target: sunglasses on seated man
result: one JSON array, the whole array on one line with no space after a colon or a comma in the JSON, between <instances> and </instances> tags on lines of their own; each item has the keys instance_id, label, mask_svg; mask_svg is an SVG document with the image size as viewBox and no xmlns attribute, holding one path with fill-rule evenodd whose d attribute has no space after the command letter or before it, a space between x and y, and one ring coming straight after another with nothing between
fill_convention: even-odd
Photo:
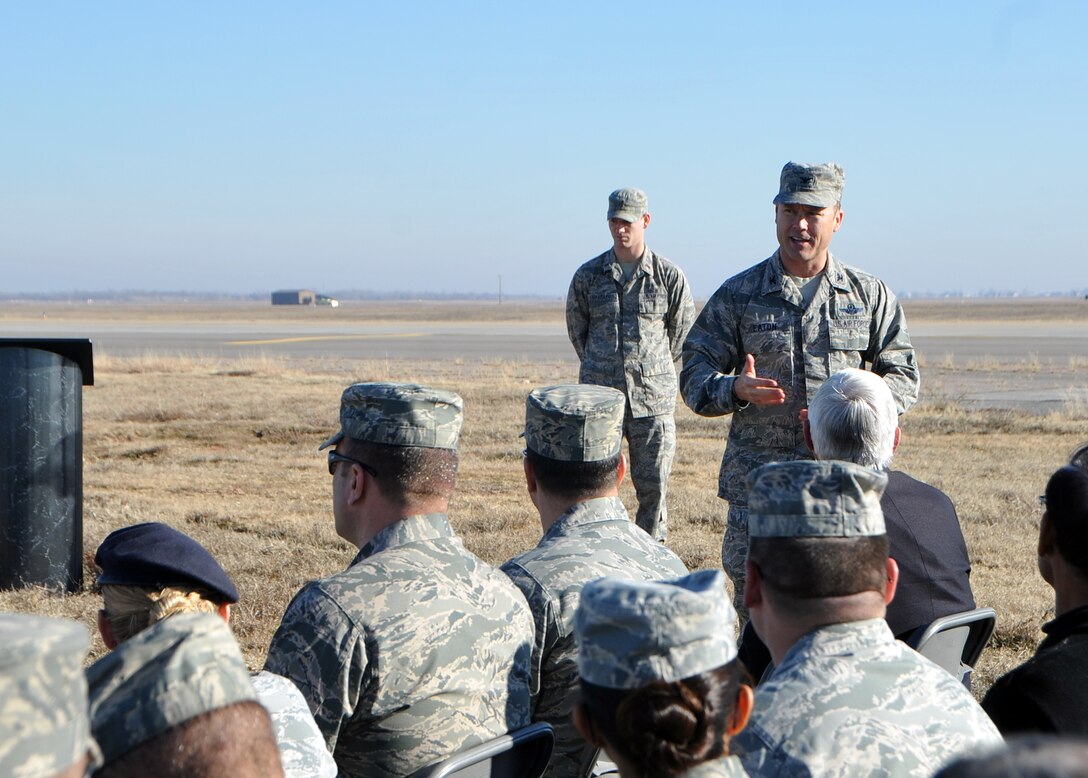
<instances>
[{"instance_id":1,"label":"sunglasses on seated man","mask_svg":"<svg viewBox=\"0 0 1088 778\"><path fill-rule=\"evenodd\" d=\"M378 473L373 467L359 460L351 458L341 454L335 450L331 449L327 452L329 474L334 475L337 463L342 462L358 465L367 473L372 477L377 477Z\"/></svg>"}]
</instances>

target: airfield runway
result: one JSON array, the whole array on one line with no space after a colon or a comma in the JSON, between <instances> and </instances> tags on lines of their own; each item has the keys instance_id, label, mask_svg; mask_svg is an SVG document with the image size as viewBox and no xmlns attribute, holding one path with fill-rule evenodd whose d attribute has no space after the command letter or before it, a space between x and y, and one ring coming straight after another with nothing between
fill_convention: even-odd
<instances>
[{"instance_id":1,"label":"airfield runway","mask_svg":"<svg viewBox=\"0 0 1088 778\"><path fill-rule=\"evenodd\" d=\"M132 356L146 353L200 355L234 358L261 353L293 359L449 359L574 360L574 353L562 323L550 322L401 322L314 324L302 322L136 322L62 321L45 320L25 322L4 322L0 328L3 337L75 337L92 339L96 352L119 356ZM1088 359L1088 324L1057 330L1038 323L994 325L920 322L911 326L912 339L921 356L931 361L952 354L957 361L992 359L1000 363L1031 359L1068 362L1072 358Z\"/></svg>"},{"instance_id":2,"label":"airfield runway","mask_svg":"<svg viewBox=\"0 0 1088 778\"><path fill-rule=\"evenodd\" d=\"M450 360L576 361L561 319L553 317L528 321L386 320L369 321L357 315L341 318L332 311L316 320L295 316L277 320L264 312L253 320L192 317L142 320L81 315L77 318L6 318L0 322L0 337L74 337L91 339L96 355L133 356L148 354L209 356L231 359L248 356L266 356L296 360L328 360L336 362L373 359ZM940 371L944 393L973 405L997 407L1033 407L1041 410L1072 402L1088 405L1088 320L1061 324L1031 321L987 322L928 320L924 318L911 324L912 338L924 367ZM1004 365L1019 366L1012 370L998 368Z\"/></svg>"}]
</instances>

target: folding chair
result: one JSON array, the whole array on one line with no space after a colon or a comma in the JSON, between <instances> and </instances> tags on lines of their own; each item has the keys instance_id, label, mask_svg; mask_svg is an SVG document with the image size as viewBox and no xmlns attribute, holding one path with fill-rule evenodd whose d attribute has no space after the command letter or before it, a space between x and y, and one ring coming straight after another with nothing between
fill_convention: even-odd
<instances>
[{"instance_id":1,"label":"folding chair","mask_svg":"<svg viewBox=\"0 0 1088 778\"><path fill-rule=\"evenodd\" d=\"M980 608L938 618L928 625L916 629L904 642L963 682L973 669L992 634L996 621L996 614L993 608Z\"/></svg>"},{"instance_id":2,"label":"folding chair","mask_svg":"<svg viewBox=\"0 0 1088 778\"><path fill-rule=\"evenodd\" d=\"M463 778L539 778L547 767L554 743L554 731L548 723L538 722L460 752L440 762L427 766L412 774L411 778L442 778L453 775Z\"/></svg>"}]
</instances>

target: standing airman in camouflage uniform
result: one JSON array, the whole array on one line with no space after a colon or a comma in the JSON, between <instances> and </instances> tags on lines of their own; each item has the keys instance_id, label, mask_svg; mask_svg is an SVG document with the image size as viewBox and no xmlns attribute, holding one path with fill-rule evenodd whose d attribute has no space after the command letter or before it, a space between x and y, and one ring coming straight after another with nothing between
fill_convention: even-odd
<instances>
[{"instance_id":1,"label":"standing airman in camouflage uniform","mask_svg":"<svg viewBox=\"0 0 1088 778\"><path fill-rule=\"evenodd\" d=\"M524 470L529 493L539 513L544 534L538 546L511 559L502 568L527 598L536 624L532 666L532 717L552 725L557 739L546 776L586 776L598 751L584 742L569 720L578 685L577 650L572 624L583 584L606 575L645 580L674 577L687 573L684 563L672 552L632 524L617 493L626 469L622 451L625 397L619 391L598 385L551 386L530 392L526 405Z\"/></svg>"},{"instance_id":2,"label":"standing airman in camouflage uniform","mask_svg":"<svg viewBox=\"0 0 1088 778\"><path fill-rule=\"evenodd\" d=\"M620 189L609 195L608 224L615 246L581 266L575 273L567 295L566 314L569 337L581 362L579 382L618 388L628 400L623 432L628 439L632 479L639 503L635 523L659 541L667 537L666 491L676 447L674 414L677 389L675 363L696 312L683 271L645 245L644 233L650 222L646 195L638 189Z\"/></svg>"},{"instance_id":3,"label":"standing airman in camouflage uniform","mask_svg":"<svg viewBox=\"0 0 1088 778\"><path fill-rule=\"evenodd\" d=\"M708 300L684 343L680 388L687 406L704 417L733 414L720 471L718 495L730 503L722 553L723 565L734 583L734 603L744 621L743 597L747 526L746 475L764 462L811 459L798 415L828 376L845 368L868 368L888 381L900 413L904 413L918 398L919 374L902 307L893 293L877 277L838 262L829 251L831 239L842 223L843 170L836 164L805 165L790 162L782 169L779 193L774 199L779 248L771 257L726 281Z\"/></svg>"},{"instance_id":4,"label":"standing airman in camouflage uniform","mask_svg":"<svg viewBox=\"0 0 1088 778\"><path fill-rule=\"evenodd\" d=\"M72 621L19 614L0 614L0 771L1 776L16 778L83 778L89 767L101 766L99 749L91 736L87 710L87 686L82 666L90 645L89 635L83 626Z\"/></svg>"},{"instance_id":5,"label":"standing airman in camouflage uniform","mask_svg":"<svg viewBox=\"0 0 1088 778\"><path fill-rule=\"evenodd\" d=\"M464 549L445 514L455 485L463 402L457 394L411 384L368 383L351 385L342 393L340 430L321 447L336 446L328 453L336 531L360 550L345 571L306 585L290 603L270 646L266 669L292 679L306 697L344 778L407 775L454 753L529 723L529 663L534 625L524 598L503 574Z\"/></svg>"},{"instance_id":6,"label":"standing airman in camouflage uniform","mask_svg":"<svg viewBox=\"0 0 1088 778\"><path fill-rule=\"evenodd\" d=\"M898 567L890 557L880 498L887 481L886 474L851 463L828 461L796 461L764 465L750 475L748 576L745 597L755 630L767 645L777 667L758 689L755 711L747 728L734 741L750 774L764 776L842 776L865 775L931 776L941 765L966 752L1001 744L997 729L958 679L895 639L883 616L898 582Z\"/></svg>"}]
</instances>

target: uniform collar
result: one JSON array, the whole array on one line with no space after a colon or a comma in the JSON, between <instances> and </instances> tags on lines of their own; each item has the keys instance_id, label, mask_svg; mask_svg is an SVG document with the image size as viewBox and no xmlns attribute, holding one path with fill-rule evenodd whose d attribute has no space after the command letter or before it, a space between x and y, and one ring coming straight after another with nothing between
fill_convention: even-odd
<instances>
[{"instance_id":1,"label":"uniform collar","mask_svg":"<svg viewBox=\"0 0 1088 778\"><path fill-rule=\"evenodd\" d=\"M622 279L622 270L613 248L608 250L603 268L603 272L618 280ZM635 268L632 278L636 277L641 274L650 274L651 270L651 262L652 252L648 245L644 245L644 251Z\"/></svg>"},{"instance_id":2,"label":"uniform collar","mask_svg":"<svg viewBox=\"0 0 1088 778\"><path fill-rule=\"evenodd\" d=\"M894 642L894 636L883 618L864 620L826 625L815 629L802 636L787 652L781 665L775 671L775 676L801 663L807 658L814 656L830 656L857 651L859 645L875 645Z\"/></svg>"},{"instance_id":3,"label":"uniform collar","mask_svg":"<svg viewBox=\"0 0 1088 778\"><path fill-rule=\"evenodd\" d=\"M382 529L378 534L362 547L351 563L354 564L387 549L415 542L455 536L454 531L445 512L405 517Z\"/></svg>"},{"instance_id":4,"label":"uniform collar","mask_svg":"<svg viewBox=\"0 0 1088 778\"><path fill-rule=\"evenodd\" d=\"M763 294L775 293L782 294L785 271L780 258L780 251L776 250L768 260L763 282ZM835 290L845 292L849 292L851 288L842 264L829 252L823 275Z\"/></svg>"},{"instance_id":5,"label":"uniform collar","mask_svg":"<svg viewBox=\"0 0 1088 778\"><path fill-rule=\"evenodd\" d=\"M570 534L580 526L609 521L629 521L629 516L619 496L596 498L578 503L567 510L552 524L544 535L545 540Z\"/></svg>"}]
</instances>

